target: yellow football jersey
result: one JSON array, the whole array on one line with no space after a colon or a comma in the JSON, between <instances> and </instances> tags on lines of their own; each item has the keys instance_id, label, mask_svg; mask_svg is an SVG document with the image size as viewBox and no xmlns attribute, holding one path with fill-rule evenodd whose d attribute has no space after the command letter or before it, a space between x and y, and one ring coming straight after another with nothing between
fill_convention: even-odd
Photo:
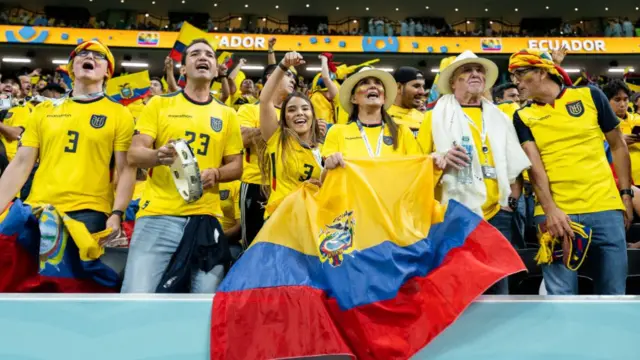
<instances>
[{"instance_id":1,"label":"yellow football jersey","mask_svg":"<svg viewBox=\"0 0 640 360\"><path fill-rule=\"evenodd\" d=\"M332 102L327 99L322 92L315 92L311 95L310 100L314 109L314 112L317 119L321 119L325 121L330 124L336 124L336 107L339 100L339 96L335 97Z\"/></svg>"},{"instance_id":2,"label":"yellow football jersey","mask_svg":"<svg viewBox=\"0 0 640 360\"><path fill-rule=\"evenodd\" d=\"M242 182L252 184L256 184L267 185L262 183L262 179L259 164L259 158L261 151L255 144L252 144L243 150L243 169ZM253 104L246 104L239 107L238 114L238 119L241 127L254 128L260 128L260 115L259 102ZM276 107L276 114L279 120L280 116L280 109ZM261 138L257 141L262 142Z\"/></svg>"},{"instance_id":3,"label":"yellow football jersey","mask_svg":"<svg viewBox=\"0 0 640 360\"><path fill-rule=\"evenodd\" d=\"M326 137L322 150L322 154L325 158L335 153L340 152L346 158L367 158L370 156L357 124L355 121L345 125L341 124L337 124L331 127ZM394 149L390 132L387 126L384 127L383 141L380 144L380 157L391 157L422 154L416 141L410 129L403 125L399 125L398 138L398 148ZM369 143L370 148L375 156L381 129L381 125L367 126L363 124L363 128Z\"/></svg>"},{"instance_id":4,"label":"yellow football jersey","mask_svg":"<svg viewBox=\"0 0 640 360\"><path fill-rule=\"evenodd\" d=\"M242 105L247 104L253 104L257 103L259 99L251 95L243 96L240 91L237 91L236 94L230 95L226 100L225 104L233 108L237 111Z\"/></svg>"},{"instance_id":5,"label":"yellow football jersey","mask_svg":"<svg viewBox=\"0 0 640 360\"><path fill-rule=\"evenodd\" d=\"M220 220L221 226L225 232L239 222L241 217L239 205L240 197L240 180L220 184L220 197L223 216Z\"/></svg>"},{"instance_id":6,"label":"yellow football jersey","mask_svg":"<svg viewBox=\"0 0 640 360\"><path fill-rule=\"evenodd\" d=\"M270 164L270 168L269 181L271 190L267 205L265 212L265 220L270 215L284 198L299 187L304 182L311 179L320 179L322 168L321 145L316 149L311 149L302 145L294 138L290 137L286 143L283 151L281 130L279 129L272 135L267 144L267 152Z\"/></svg>"},{"instance_id":7,"label":"yellow football jersey","mask_svg":"<svg viewBox=\"0 0 640 360\"><path fill-rule=\"evenodd\" d=\"M589 86L574 88L564 88L555 101L553 105L532 103L515 112L514 125L521 143L533 141L537 146L548 177L552 197L556 205L567 214L581 214L612 210L620 210L624 209L613 175L604 150L604 134L619 126L619 121L613 112L605 95L599 89ZM540 204L536 202L535 215L542 215L543 211Z\"/></svg>"},{"instance_id":8,"label":"yellow football jersey","mask_svg":"<svg viewBox=\"0 0 640 360\"><path fill-rule=\"evenodd\" d=\"M223 157L242 153L242 141L239 124L234 110L213 98L205 103L200 103L188 98L181 90L171 94L154 96L143 110L136 124L136 133L147 135L154 139L154 149L167 144L170 140L183 139L189 143L201 171L222 166ZM176 189L169 166L156 166L150 173L140 204L140 210L136 217L159 215L179 216L198 215L209 215L222 218L222 213L218 185L205 190L202 197L193 203L186 203Z\"/></svg>"},{"instance_id":9,"label":"yellow football jersey","mask_svg":"<svg viewBox=\"0 0 640 360\"><path fill-rule=\"evenodd\" d=\"M408 109L397 106L394 104L387 111L389 115L393 118L396 123L400 125L404 125L410 128L414 135L417 136L420 126L424 120L425 114L416 109Z\"/></svg>"},{"instance_id":10,"label":"yellow football jersey","mask_svg":"<svg viewBox=\"0 0 640 360\"><path fill-rule=\"evenodd\" d=\"M26 128L21 140L21 146L38 148L40 161L27 202L33 204L48 203L65 212L81 210L93 210L107 213L111 213L113 202L113 192L111 186L114 152L126 152L130 146L133 133L133 118L129 111L123 106L104 96L97 99L86 101L67 99L57 105L47 101L38 105L28 120Z\"/></svg>"},{"instance_id":11,"label":"yellow football jersey","mask_svg":"<svg viewBox=\"0 0 640 360\"><path fill-rule=\"evenodd\" d=\"M24 129L31 113L31 107L26 106L15 106L8 110L3 122L4 125L15 127L22 127L24 131ZM17 151L18 145L18 141L8 141L7 139L0 135L0 140L4 143L8 160L11 161L14 157Z\"/></svg>"}]
</instances>

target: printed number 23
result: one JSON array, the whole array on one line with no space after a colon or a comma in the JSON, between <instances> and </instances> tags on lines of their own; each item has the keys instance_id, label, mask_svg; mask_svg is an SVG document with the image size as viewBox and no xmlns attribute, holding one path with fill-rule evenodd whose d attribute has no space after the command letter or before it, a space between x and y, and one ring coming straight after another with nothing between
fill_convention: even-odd
<instances>
[{"instance_id":1,"label":"printed number 23","mask_svg":"<svg viewBox=\"0 0 640 360\"><path fill-rule=\"evenodd\" d=\"M310 179L311 179L312 173L313 175L314 166L308 164L304 164L304 168L305 170L303 174L299 177L299 181L306 181Z\"/></svg>"},{"instance_id":2,"label":"printed number 23","mask_svg":"<svg viewBox=\"0 0 640 360\"><path fill-rule=\"evenodd\" d=\"M208 148L210 140L210 136L207 134L199 134L199 136L194 132L186 131L185 135L188 137L187 142L192 148L192 150L195 150L198 155L206 156L208 152ZM195 145L192 145L195 141L198 136L200 140L200 146L196 149Z\"/></svg>"},{"instance_id":3,"label":"printed number 23","mask_svg":"<svg viewBox=\"0 0 640 360\"><path fill-rule=\"evenodd\" d=\"M67 146L64 149L65 152L70 153L76 153L78 144L79 137L79 133L76 131L69 130L68 133L69 138L69 142Z\"/></svg>"}]
</instances>

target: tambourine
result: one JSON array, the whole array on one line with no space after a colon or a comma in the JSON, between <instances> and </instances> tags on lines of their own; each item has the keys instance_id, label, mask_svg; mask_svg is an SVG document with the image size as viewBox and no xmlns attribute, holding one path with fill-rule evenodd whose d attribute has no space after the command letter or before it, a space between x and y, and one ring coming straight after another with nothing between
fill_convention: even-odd
<instances>
[{"instance_id":1,"label":"tambourine","mask_svg":"<svg viewBox=\"0 0 640 360\"><path fill-rule=\"evenodd\" d=\"M203 194L203 188L201 180L199 167L196 159L189 145L183 140L178 140L172 143L172 145L177 153L176 159L170 167L176 188L185 201L188 203L194 202L201 198Z\"/></svg>"}]
</instances>

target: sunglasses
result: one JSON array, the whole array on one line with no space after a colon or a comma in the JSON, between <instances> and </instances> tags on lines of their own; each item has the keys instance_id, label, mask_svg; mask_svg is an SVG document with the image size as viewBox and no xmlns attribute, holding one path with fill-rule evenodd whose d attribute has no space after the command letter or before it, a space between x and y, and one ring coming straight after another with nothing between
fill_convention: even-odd
<instances>
[{"instance_id":1,"label":"sunglasses","mask_svg":"<svg viewBox=\"0 0 640 360\"><path fill-rule=\"evenodd\" d=\"M76 54L77 57L84 58L88 57L91 53L95 59L100 60L106 60L106 58L107 58L105 54L99 52L88 50L82 50Z\"/></svg>"}]
</instances>

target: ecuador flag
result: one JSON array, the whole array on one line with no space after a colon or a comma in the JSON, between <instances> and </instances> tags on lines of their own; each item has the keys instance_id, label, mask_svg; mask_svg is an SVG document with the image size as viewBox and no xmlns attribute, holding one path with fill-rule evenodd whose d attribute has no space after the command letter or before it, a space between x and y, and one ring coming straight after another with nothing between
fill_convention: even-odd
<instances>
[{"instance_id":1,"label":"ecuador flag","mask_svg":"<svg viewBox=\"0 0 640 360\"><path fill-rule=\"evenodd\" d=\"M149 72L145 70L145 71L120 76L110 79L106 84L106 94L114 100L125 106L142 99L150 93L150 81Z\"/></svg>"},{"instance_id":2,"label":"ecuador flag","mask_svg":"<svg viewBox=\"0 0 640 360\"><path fill-rule=\"evenodd\" d=\"M99 260L105 251L98 243L97 239L103 238L110 230L91 235L83 223L73 220L50 205L46 205L33 208L17 199L0 218L0 282L0 292L116 292L119 285L119 274Z\"/></svg>"},{"instance_id":3,"label":"ecuador flag","mask_svg":"<svg viewBox=\"0 0 640 360\"><path fill-rule=\"evenodd\" d=\"M185 21L182 25L180 32L172 49L169 56L177 63L181 63L182 59L182 54L188 45L192 42L197 39L206 39L215 51L217 47L217 42L212 34L207 33L199 29Z\"/></svg>"},{"instance_id":4,"label":"ecuador flag","mask_svg":"<svg viewBox=\"0 0 640 360\"><path fill-rule=\"evenodd\" d=\"M359 359L406 359L420 350L456 319L472 301L500 279L526 269L510 243L492 226L458 202L450 202L444 215L441 206L434 200L433 165L428 156L402 159L351 160L342 168L331 171L321 189L306 184L286 198L266 223L251 246L233 267L215 294L213 306L211 332L211 359L267 359L339 354L355 356Z\"/></svg>"}]
</instances>

